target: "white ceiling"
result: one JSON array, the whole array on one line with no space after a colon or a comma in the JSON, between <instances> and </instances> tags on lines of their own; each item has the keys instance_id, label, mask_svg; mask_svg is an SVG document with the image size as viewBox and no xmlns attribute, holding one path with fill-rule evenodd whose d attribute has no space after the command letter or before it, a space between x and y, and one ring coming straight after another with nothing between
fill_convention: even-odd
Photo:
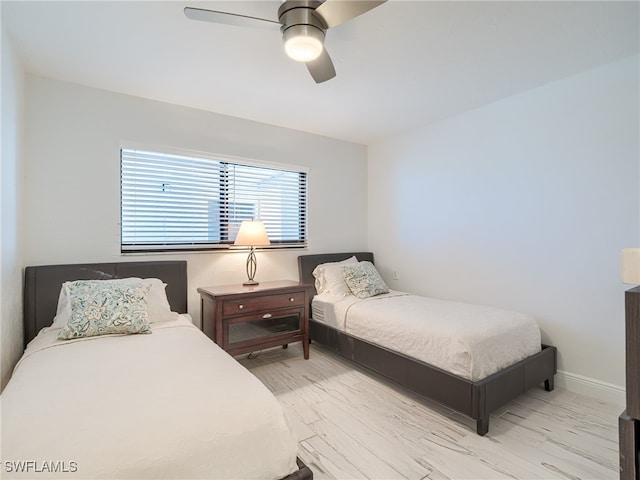
<instances>
[{"instance_id":1,"label":"white ceiling","mask_svg":"<svg viewBox=\"0 0 640 480\"><path fill-rule=\"evenodd\" d=\"M275 19L279 1L71 1L1 1L2 20L23 60L26 71L47 77L277 125L365 144L408 129L458 113L639 52L640 2L584 1L493 2L477 1L390 1L349 22L329 30L325 44L336 66L337 78L316 85L303 65L286 58L278 32L187 20L182 11L188 5Z\"/></svg>"}]
</instances>

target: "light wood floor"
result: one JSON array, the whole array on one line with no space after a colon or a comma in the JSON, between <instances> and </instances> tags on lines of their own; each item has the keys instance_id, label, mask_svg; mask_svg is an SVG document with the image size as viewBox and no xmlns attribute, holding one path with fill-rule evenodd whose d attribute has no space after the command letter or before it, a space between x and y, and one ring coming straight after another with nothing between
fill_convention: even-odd
<instances>
[{"instance_id":1,"label":"light wood floor","mask_svg":"<svg viewBox=\"0 0 640 480\"><path fill-rule=\"evenodd\" d=\"M284 350L279 348L267 350L254 359L238 358L240 362L258 377L278 398L299 441L299 457L313 470L315 479L532 479L618 479L617 418L623 408L557 388L551 393L540 388L531 390L497 411L491 416L489 433L483 438L475 434L475 422L393 384L315 344L311 345L311 358L305 362L299 343Z\"/></svg>"}]
</instances>

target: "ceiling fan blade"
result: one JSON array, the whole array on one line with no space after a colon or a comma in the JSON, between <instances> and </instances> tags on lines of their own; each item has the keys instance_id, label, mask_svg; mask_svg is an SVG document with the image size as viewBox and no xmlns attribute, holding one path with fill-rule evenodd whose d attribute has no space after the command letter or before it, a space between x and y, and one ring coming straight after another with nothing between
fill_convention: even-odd
<instances>
[{"instance_id":1,"label":"ceiling fan blade","mask_svg":"<svg viewBox=\"0 0 640 480\"><path fill-rule=\"evenodd\" d=\"M305 64L316 83L322 83L336 76L335 68L326 48L323 48L322 52L318 58Z\"/></svg>"},{"instance_id":2,"label":"ceiling fan blade","mask_svg":"<svg viewBox=\"0 0 640 480\"><path fill-rule=\"evenodd\" d=\"M316 8L314 12L321 16L329 28L339 25L368 11L386 2L386 0L379 1L359 0L327 0Z\"/></svg>"},{"instance_id":3,"label":"ceiling fan blade","mask_svg":"<svg viewBox=\"0 0 640 480\"><path fill-rule=\"evenodd\" d=\"M280 29L281 25L279 22L261 18L204 9L189 7L185 7L184 12L185 16L190 19L244 27L263 28L274 30Z\"/></svg>"}]
</instances>

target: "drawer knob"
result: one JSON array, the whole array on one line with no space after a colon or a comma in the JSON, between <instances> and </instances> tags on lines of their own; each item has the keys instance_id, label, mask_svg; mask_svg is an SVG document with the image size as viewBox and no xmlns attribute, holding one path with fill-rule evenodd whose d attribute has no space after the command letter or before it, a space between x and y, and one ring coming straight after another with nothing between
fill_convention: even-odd
<instances>
[{"instance_id":1,"label":"drawer knob","mask_svg":"<svg viewBox=\"0 0 640 480\"><path fill-rule=\"evenodd\" d=\"M242 305L241 303L238 307L239 309L243 309L244 307L243 303Z\"/></svg>"},{"instance_id":2,"label":"drawer knob","mask_svg":"<svg viewBox=\"0 0 640 480\"><path fill-rule=\"evenodd\" d=\"M272 317L273 316L269 313L265 313L267 314L264 314L262 318L264 319L268 319Z\"/></svg>"},{"instance_id":3,"label":"drawer knob","mask_svg":"<svg viewBox=\"0 0 640 480\"><path fill-rule=\"evenodd\" d=\"M295 300L292 296L289 300L290 302L294 302Z\"/></svg>"}]
</instances>

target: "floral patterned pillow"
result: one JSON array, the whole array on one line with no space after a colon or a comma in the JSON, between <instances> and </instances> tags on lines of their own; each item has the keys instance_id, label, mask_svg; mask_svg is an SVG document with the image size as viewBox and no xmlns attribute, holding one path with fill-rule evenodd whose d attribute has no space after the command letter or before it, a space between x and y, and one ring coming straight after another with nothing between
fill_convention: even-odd
<instances>
[{"instance_id":1,"label":"floral patterned pillow","mask_svg":"<svg viewBox=\"0 0 640 480\"><path fill-rule=\"evenodd\" d=\"M146 302L150 286L139 281L125 282L106 282L98 280L68 282L67 285L71 307L71 316L67 323L61 330L58 339L69 339L111 334L124 334L151 333L148 317Z\"/></svg>"},{"instance_id":2,"label":"floral patterned pillow","mask_svg":"<svg viewBox=\"0 0 640 480\"><path fill-rule=\"evenodd\" d=\"M371 262L365 261L356 264L343 266L343 273L345 281L353 294L359 298L365 298L389 292L389 289Z\"/></svg>"}]
</instances>

